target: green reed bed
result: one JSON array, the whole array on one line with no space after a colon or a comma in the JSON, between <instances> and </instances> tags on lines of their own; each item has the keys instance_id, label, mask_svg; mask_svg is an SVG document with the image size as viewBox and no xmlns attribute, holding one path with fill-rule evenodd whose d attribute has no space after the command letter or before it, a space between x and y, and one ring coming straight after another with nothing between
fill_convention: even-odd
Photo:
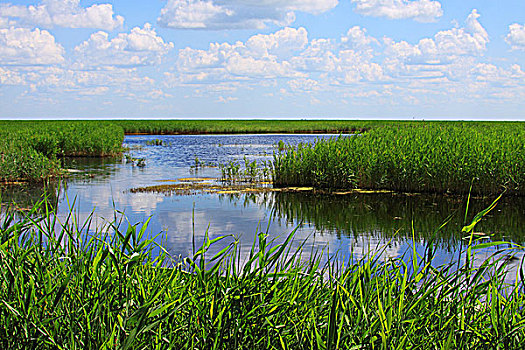
<instances>
[{"instance_id":1,"label":"green reed bed","mask_svg":"<svg viewBox=\"0 0 525 350\"><path fill-rule=\"evenodd\" d=\"M311 254L309 249L292 249L293 232L279 245L260 232L249 253L244 256L233 237L207 238L191 257L174 260L147 233L147 225L129 224L120 216L98 228L92 227L92 218L80 223L73 215L59 223L53 212L45 212L45 204L41 204L17 222L12 214L5 214L0 230L0 347L14 349L38 348L43 349L292 349L440 349L519 348L525 339L523 275L510 285L505 282L506 260L490 259L473 267L474 251L492 244L476 245L471 241L465 264L433 267L428 257L422 258L410 250L404 258L383 259L379 252L342 265L321 252Z\"/></svg>"},{"instance_id":2,"label":"green reed bed","mask_svg":"<svg viewBox=\"0 0 525 350\"><path fill-rule=\"evenodd\" d=\"M24 180L29 181L41 181L58 174L60 170L60 157L71 156L109 156L119 154L121 151L124 134L120 127L109 124L98 124L90 122L74 121L5 121L0 123L0 168L0 181L5 182Z\"/></svg>"},{"instance_id":3,"label":"green reed bed","mask_svg":"<svg viewBox=\"0 0 525 350\"><path fill-rule=\"evenodd\" d=\"M378 127L393 123L388 121L333 120L113 120L111 121L105 121L122 127L127 134L139 133L140 134L217 134L248 133L336 133L361 132L369 129L373 127Z\"/></svg>"},{"instance_id":4,"label":"green reed bed","mask_svg":"<svg viewBox=\"0 0 525 350\"><path fill-rule=\"evenodd\" d=\"M320 141L313 145L304 145L278 153L274 158L275 175L274 184L278 186L298 185L332 189L350 189L354 188L383 189L411 192L467 193L472 183L472 193L496 193L505 188L511 194L525 195L525 123L457 123L421 123L417 124L389 126L373 129L364 134L357 136L335 138L327 141Z\"/></svg>"}]
</instances>

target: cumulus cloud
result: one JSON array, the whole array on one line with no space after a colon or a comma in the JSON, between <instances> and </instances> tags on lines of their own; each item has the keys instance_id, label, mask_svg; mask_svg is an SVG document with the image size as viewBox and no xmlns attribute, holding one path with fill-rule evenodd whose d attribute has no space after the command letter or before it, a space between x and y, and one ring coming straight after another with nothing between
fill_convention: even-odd
<instances>
[{"instance_id":1,"label":"cumulus cloud","mask_svg":"<svg viewBox=\"0 0 525 350\"><path fill-rule=\"evenodd\" d=\"M42 66L38 67L18 67L16 74L14 84L28 87L28 91L34 96L57 96L62 93L67 93L72 94L76 97L90 97L100 95L106 95L110 94L114 97L144 96L150 92L156 90L154 80L147 76L143 76L136 68L108 67L104 69L96 70L80 70L63 67L53 66ZM4 70L0 68L0 81L3 81Z\"/></svg>"},{"instance_id":2,"label":"cumulus cloud","mask_svg":"<svg viewBox=\"0 0 525 350\"><path fill-rule=\"evenodd\" d=\"M180 50L177 65L180 74L177 78L179 83L206 84L221 82L235 81L260 84L262 79L291 79L290 88L300 91L306 86L314 86L312 77L323 80L323 84L348 84L367 81L376 81L385 79L382 67L377 62L372 62L373 54L372 44L379 46L379 41L367 35L365 28L353 27L342 37L340 42L329 39L316 39L309 42L307 30L303 28L294 29L288 27L271 34L252 36L244 42L228 43L212 43L208 50L198 50L188 47Z\"/></svg>"},{"instance_id":3,"label":"cumulus cloud","mask_svg":"<svg viewBox=\"0 0 525 350\"><path fill-rule=\"evenodd\" d=\"M516 23L509 25L509 32L505 39L508 44L511 45L512 49L519 50L525 50L525 25L521 25L517 23Z\"/></svg>"},{"instance_id":4,"label":"cumulus cloud","mask_svg":"<svg viewBox=\"0 0 525 350\"><path fill-rule=\"evenodd\" d=\"M76 65L80 68L96 66L137 66L159 64L162 58L174 45L170 42L166 43L156 32L150 24L146 23L143 28L137 27L133 28L129 33L120 33L114 39L109 39L109 34L105 32L101 31L92 34L89 39L77 46L74 50L76 57Z\"/></svg>"},{"instance_id":5,"label":"cumulus cloud","mask_svg":"<svg viewBox=\"0 0 525 350\"><path fill-rule=\"evenodd\" d=\"M413 19L417 21L424 22L434 21L437 18L442 16L443 12L439 1L431 0L350 0L356 5L355 10L359 13L366 16L383 17L390 19Z\"/></svg>"},{"instance_id":6,"label":"cumulus cloud","mask_svg":"<svg viewBox=\"0 0 525 350\"><path fill-rule=\"evenodd\" d=\"M493 64L483 63L478 63L468 71L477 82L486 82L498 87L513 87L519 85L521 80L522 82L525 77L525 73L519 65L515 64L510 67L510 69L499 67Z\"/></svg>"},{"instance_id":7,"label":"cumulus cloud","mask_svg":"<svg viewBox=\"0 0 525 350\"><path fill-rule=\"evenodd\" d=\"M502 67L483 63L483 56L490 38L480 22L477 10L473 10L466 19L463 26L441 31L415 42L398 41L385 37L381 40L369 35L364 27L354 26L338 38L320 38L309 40L307 31L303 28L296 29L287 27L272 34L255 35L242 42L226 43L211 43L208 49L200 50L187 47L179 51L176 71L167 75L170 87L189 85L204 96L216 84L236 84L231 93L233 97L238 89L267 89L261 96L271 95L281 89L289 96L312 93L311 97L328 92L333 93L334 99L339 92L342 100L363 98L385 102L393 99L394 94L399 101L405 99L414 103L428 103L439 96L473 96L482 92L486 95L497 96L504 87L514 86L517 93L522 90L523 71L520 66ZM329 103L326 98L317 98L323 103ZM418 94L421 98L414 98L414 94ZM227 92L220 95L226 98Z\"/></svg>"},{"instance_id":8,"label":"cumulus cloud","mask_svg":"<svg viewBox=\"0 0 525 350\"><path fill-rule=\"evenodd\" d=\"M341 43L345 44L354 49L369 49L372 43L379 44L378 40L366 34L366 29L362 28L358 26L354 26L348 30L346 34L341 37Z\"/></svg>"},{"instance_id":9,"label":"cumulus cloud","mask_svg":"<svg viewBox=\"0 0 525 350\"><path fill-rule=\"evenodd\" d=\"M123 16L115 15L111 4L95 4L86 8L80 7L80 0L43 0L40 4L35 6L33 5L26 6L7 4L0 4L0 23L8 24L14 26L37 27L51 28L54 27L79 28L94 28L106 30L112 30L122 26L124 20Z\"/></svg>"},{"instance_id":10,"label":"cumulus cloud","mask_svg":"<svg viewBox=\"0 0 525 350\"><path fill-rule=\"evenodd\" d=\"M22 85L23 83L23 79L19 72L14 71L0 67L0 85Z\"/></svg>"},{"instance_id":11,"label":"cumulus cloud","mask_svg":"<svg viewBox=\"0 0 525 350\"><path fill-rule=\"evenodd\" d=\"M171 28L202 29L239 29L252 28L261 29L270 24L281 26L286 26L294 22L296 11L318 14L330 10L338 4L338 0L264 0L260 1L252 0L235 1L221 0L168 0L158 19L160 25Z\"/></svg>"},{"instance_id":12,"label":"cumulus cloud","mask_svg":"<svg viewBox=\"0 0 525 350\"><path fill-rule=\"evenodd\" d=\"M0 29L0 65L45 65L60 64L64 62L64 48L59 44L55 42L55 38L48 31L37 29L32 30L25 28L9 28L5 29Z\"/></svg>"},{"instance_id":13,"label":"cumulus cloud","mask_svg":"<svg viewBox=\"0 0 525 350\"><path fill-rule=\"evenodd\" d=\"M483 54L489 41L489 36L478 20L480 16L475 9L468 15L465 28L453 28L449 30L440 31L432 38L422 38L415 46L404 41L398 42L388 38L384 39L386 47L385 51L392 59L405 61L412 64L445 64L450 62L460 56L475 56Z\"/></svg>"},{"instance_id":14,"label":"cumulus cloud","mask_svg":"<svg viewBox=\"0 0 525 350\"><path fill-rule=\"evenodd\" d=\"M246 47L250 53L258 57L265 57L274 56L282 59L289 57L298 51L304 49L308 42L307 32L306 29L302 27L298 29L290 28L286 28L275 33L267 35L256 35L249 38L246 43Z\"/></svg>"},{"instance_id":15,"label":"cumulus cloud","mask_svg":"<svg viewBox=\"0 0 525 350\"><path fill-rule=\"evenodd\" d=\"M267 79L272 78L301 76L301 73L295 71L287 59L304 49L308 42L307 31L303 28L296 29L292 28L285 28L277 32L266 35L256 35L249 38L246 43L238 42L234 44L224 43L212 43L208 50L197 50L188 47L179 51L178 64L179 72L185 73L183 80L198 82L221 80L232 80L262 78Z\"/></svg>"}]
</instances>

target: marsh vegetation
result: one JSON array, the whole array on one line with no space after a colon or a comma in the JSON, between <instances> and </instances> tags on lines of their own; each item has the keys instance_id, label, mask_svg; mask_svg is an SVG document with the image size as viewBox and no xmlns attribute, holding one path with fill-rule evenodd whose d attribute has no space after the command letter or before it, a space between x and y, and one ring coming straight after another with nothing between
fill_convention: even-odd
<instances>
[{"instance_id":1,"label":"marsh vegetation","mask_svg":"<svg viewBox=\"0 0 525 350\"><path fill-rule=\"evenodd\" d=\"M213 348L217 349L248 348L311 349L362 348L395 349L438 347L443 349L518 348L525 337L523 311L523 278L514 277L512 283L506 283L508 255L475 260L475 252L499 243L480 243L471 235L464 261L436 267L432 265L432 241L421 256L415 248L406 250L405 256L383 260L379 251L356 259L350 256L343 264L320 251L307 255L303 249L290 249L294 231L281 243L276 243L263 232L258 232L247 257L241 259L238 240L232 236L206 237L187 258L173 259L148 232L147 223L124 225L125 219L116 212L114 219L101 227L92 227L92 217L81 223L72 215L62 222L52 211L38 214L47 203L42 202L18 221L8 213L0 224L0 301L3 305L0 314L0 344L5 348L188 348ZM222 242L226 244L218 253L210 254L210 248ZM466 232L471 233L477 216Z\"/></svg>"},{"instance_id":2,"label":"marsh vegetation","mask_svg":"<svg viewBox=\"0 0 525 350\"><path fill-rule=\"evenodd\" d=\"M516 348L525 340L522 262L523 206L502 199L490 205L500 192L516 201L523 192L523 126L519 123L452 123L338 122L324 129L341 132L359 132L359 136L335 136L291 146L284 142L247 136L254 145L221 137L178 140L164 136L129 138L129 163L117 162L99 170L101 177L70 176L70 184L41 203L36 195L12 212L4 201L0 236L0 348L255 348L303 349ZM2 181L40 182L60 176L62 169L71 167L68 156L106 156L120 153L125 132L148 132L146 121L110 121L104 122L35 122L2 124L6 142L2 144ZM158 133L254 132L265 123L197 122L163 121L149 125ZM364 239L365 254L352 254L357 237ZM65 192L78 204L64 210ZM292 125L276 122L267 132ZM266 212L267 228L256 214ZM275 157L260 151L271 146ZM320 126L314 123L309 130L317 132ZM430 192L424 198L413 192ZM336 250L338 241L346 250ZM216 217L203 214L215 210ZM456 194L469 192L479 197ZM271 226L281 220L287 224Z\"/></svg>"}]
</instances>

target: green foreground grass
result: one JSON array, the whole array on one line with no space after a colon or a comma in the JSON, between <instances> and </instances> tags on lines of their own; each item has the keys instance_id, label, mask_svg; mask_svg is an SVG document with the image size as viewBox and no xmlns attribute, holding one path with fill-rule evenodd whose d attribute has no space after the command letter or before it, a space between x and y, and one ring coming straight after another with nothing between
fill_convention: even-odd
<instances>
[{"instance_id":1,"label":"green foreground grass","mask_svg":"<svg viewBox=\"0 0 525 350\"><path fill-rule=\"evenodd\" d=\"M334 138L328 141L322 140L313 145L301 145L296 148L289 148L274 157L274 184L278 186L313 186L317 188L336 189L384 189L404 192L467 193L493 194L506 190L508 194L525 195L525 123L463 123L459 122L441 123L421 123L402 125L391 125L375 128L359 136Z\"/></svg>"},{"instance_id":2,"label":"green foreground grass","mask_svg":"<svg viewBox=\"0 0 525 350\"><path fill-rule=\"evenodd\" d=\"M301 249L291 250L292 233L281 245L269 240L260 232L247 257L242 257L237 243L229 237L207 238L191 257L174 261L147 233L147 224L125 225L125 219L117 216L103 227L91 227L91 218L81 224L72 215L61 224L43 201L18 221L12 214L5 214L0 230L0 346L6 349L307 349L515 349L521 347L525 338L523 276L513 276L517 282L505 284L508 259L489 259L474 266L474 254L478 249L495 243L476 245L471 234L465 263L435 267L430 264L433 249L431 241L423 258L410 250L404 258L382 259L379 252L348 263L344 266L320 253L311 255ZM220 243L225 248L211 257L209 249ZM466 234L470 232L487 210L475 217Z\"/></svg>"}]
</instances>

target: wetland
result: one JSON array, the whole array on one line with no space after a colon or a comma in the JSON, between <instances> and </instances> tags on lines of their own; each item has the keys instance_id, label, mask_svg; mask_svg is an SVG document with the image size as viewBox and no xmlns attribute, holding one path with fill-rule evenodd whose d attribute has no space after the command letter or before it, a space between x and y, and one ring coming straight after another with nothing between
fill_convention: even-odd
<instances>
[{"instance_id":1,"label":"wetland","mask_svg":"<svg viewBox=\"0 0 525 350\"><path fill-rule=\"evenodd\" d=\"M359 252L361 257L371 250L389 246L383 253L390 257L401 257L414 243L423 250L430 239L438 243L436 262L455 260L469 242L460 230L474 215L489 205L496 198L495 194L472 196L466 216L468 195L454 194L397 192L386 190L367 190L351 189L331 191L307 186L274 187L269 172L264 175L262 169L270 166L282 143L292 146L314 144L321 140L332 141L338 138L352 138L354 135L312 134L248 134L244 135L126 135L123 145L129 150L124 158L69 158L63 163L68 172L64 182L51 188L56 198L58 215L68 217L71 203L75 202L74 211L81 221L95 213L96 218L112 219L115 208L123 212L131 223L143 222L151 217L149 227L152 232L162 232L167 236L166 249L174 256L190 256L194 240L202 242L206 234L211 238L227 235L238 238L245 252L249 250L259 230L278 240L295 228L297 245L303 244L320 249L326 247L345 256ZM518 243L525 243L525 198L517 196L505 196L494 210L475 228L480 236L495 240L507 240ZM11 186L3 192L2 201L6 204L13 200L26 209L42 195L42 186ZM258 169L250 177L246 176L254 163ZM219 251L224 247L218 244L213 248ZM237 168L235 175L231 175L231 167ZM145 162L144 166L138 166L138 160Z\"/></svg>"},{"instance_id":2,"label":"wetland","mask_svg":"<svg viewBox=\"0 0 525 350\"><path fill-rule=\"evenodd\" d=\"M244 125L229 122L211 123L155 122L150 125L157 133L144 135L147 122L122 121L113 123L7 123L2 131L7 141L1 145L2 212L0 234L0 303L0 343L1 347L32 348L163 348L367 348L399 349L410 348L516 348L525 340L523 253L525 218L523 125L519 123L447 123L337 122L322 130L338 133L312 134L322 128L321 122L302 132L299 124L253 122L243 132L257 127L261 133L232 134ZM295 133L278 134L284 127ZM209 132L197 132L205 125Z\"/></svg>"}]
</instances>

